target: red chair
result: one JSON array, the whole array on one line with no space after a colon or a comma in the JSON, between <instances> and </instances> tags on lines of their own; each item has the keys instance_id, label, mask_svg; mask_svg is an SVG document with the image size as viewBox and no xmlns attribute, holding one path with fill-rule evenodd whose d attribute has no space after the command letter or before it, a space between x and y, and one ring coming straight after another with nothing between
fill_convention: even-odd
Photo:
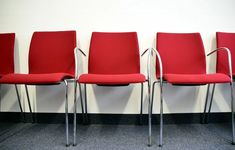
<instances>
[{"instance_id":1,"label":"red chair","mask_svg":"<svg viewBox=\"0 0 235 150\"><path fill-rule=\"evenodd\" d=\"M65 102L65 106L66 138L66 146L70 145L69 144L68 137L69 136L68 129L68 79L74 79L75 69L74 49L76 46L76 31L59 31L55 32L34 32L31 40L29 54L29 74L8 74L4 76L0 79L0 83L5 84L25 84L27 96L28 101L30 102L29 98L27 85L54 85L59 84L63 82L65 86L65 96L66 100Z\"/></svg>"},{"instance_id":2,"label":"red chair","mask_svg":"<svg viewBox=\"0 0 235 150\"><path fill-rule=\"evenodd\" d=\"M143 84L146 80L145 76L140 73L140 65L139 50L137 34L136 32L111 33L99 32L93 32L91 37L89 54L88 69L88 73L80 75L79 79L77 81L79 85L84 83L85 97L85 114L87 114L87 107L86 103L87 99L86 90L86 84L95 84L105 86L117 86L128 85L134 83L141 83L141 105L140 114L142 114L143 89ZM76 145L76 129L74 132L74 145ZM76 113L73 114L76 116ZM76 106L76 104L73 105Z\"/></svg>"},{"instance_id":3,"label":"red chair","mask_svg":"<svg viewBox=\"0 0 235 150\"><path fill-rule=\"evenodd\" d=\"M169 83L173 85L182 86L199 86L209 84L225 83L229 83L231 87L231 91L232 93L232 78L230 75L222 73L206 74L206 61L203 43L201 38L200 33L157 33L157 50L153 49L150 50L150 56L154 51L157 55L158 61L156 61L156 78L160 80L150 81L149 85L153 87L152 88L151 100L149 104L149 145L151 145L151 119L154 95L155 84L160 82L160 131L159 146L163 146L163 87L163 83ZM213 53L218 51L218 48L207 55L208 56ZM151 70L148 78L151 79ZM231 99L233 100L233 96L231 93Z\"/></svg>"},{"instance_id":4,"label":"red chair","mask_svg":"<svg viewBox=\"0 0 235 150\"><path fill-rule=\"evenodd\" d=\"M218 32L216 33L217 45L217 49L220 50L225 50L223 51L218 51L217 56L216 72L221 73L228 74L226 75L232 76L233 80L235 77L235 37L235 33L228 33L222 32ZM210 89L210 85L208 85L207 94L204 110L203 122L206 123L204 122L208 123L209 118L209 114L211 110L212 103L215 89L215 84L213 84L212 89L211 97L209 105L209 108L207 105L208 101L208 95ZM235 136L234 117L234 110L233 106L234 106L233 101L231 101L232 120L232 136L233 138L232 143L235 144ZM231 57L231 59L230 60L227 58ZM231 65L231 69L230 67L227 67ZM208 107L208 111L207 108L207 106Z\"/></svg>"},{"instance_id":5,"label":"red chair","mask_svg":"<svg viewBox=\"0 0 235 150\"><path fill-rule=\"evenodd\" d=\"M15 33L1 33L0 36L0 78L7 74L14 73L14 49L15 37ZM16 92L19 105L21 113L23 113L23 111L19 94L17 86L15 85ZM1 100L1 95L0 98ZM1 89L0 91L1 93Z\"/></svg>"}]
</instances>

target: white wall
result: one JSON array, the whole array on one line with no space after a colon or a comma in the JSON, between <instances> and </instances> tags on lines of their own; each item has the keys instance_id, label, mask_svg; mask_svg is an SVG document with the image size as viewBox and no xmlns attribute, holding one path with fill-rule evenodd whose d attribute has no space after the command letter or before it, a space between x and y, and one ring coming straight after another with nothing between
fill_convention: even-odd
<instances>
[{"instance_id":1,"label":"white wall","mask_svg":"<svg viewBox=\"0 0 235 150\"><path fill-rule=\"evenodd\" d=\"M142 53L146 48L154 46L156 32L200 32L204 41L206 52L208 52L215 47L215 32L220 31L235 32L235 21L234 17L235 13L235 0L229 0L143 0L51 0L0 0L0 32L16 32L16 46L15 50L16 72L27 73L27 59L30 39L34 31L59 30L77 30L78 45L88 54L88 51L90 38L92 31L138 31L140 49ZM91 113L139 113L139 108L140 86L136 85L126 87L121 87L117 88L107 87L88 86L88 111ZM205 99L206 86L198 87L174 87L168 84L164 89L165 100L164 103L164 111L167 113L177 113L202 112ZM42 86L35 88L30 86L30 95L35 111L42 112L64 112L64 94L63 85L58 86ZM229 86L219 86L216 90L215 101L211 110L217 112L226 111L230 111ZM19 111L13 86L5 85L2 88L2 98L0 108L1 111ZM72 113L73 99L73 85L70 83L69 98L69 108ZM154 109L154 114L159 112L159 96L157 87ZM24 88L21 86L21 97L24 104L24 109L28 110ZM208 59L208 72L213 72L215 56L212 59ZM141 59L141 71L146 74L146 56ZM82 72L87 72L87 58L83 58L83 68ZM144 111L147 112L147 99L145 96Z\"/></svg>"}]
</instances>

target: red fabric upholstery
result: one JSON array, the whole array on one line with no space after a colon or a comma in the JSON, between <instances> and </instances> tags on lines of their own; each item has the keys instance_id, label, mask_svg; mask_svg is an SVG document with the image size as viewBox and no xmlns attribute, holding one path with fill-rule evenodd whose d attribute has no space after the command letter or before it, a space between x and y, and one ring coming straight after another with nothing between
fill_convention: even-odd
<instances>
[{"instance_id":1,"label":"red fabric upholstery","mask_svg":"<svg viewBox=\"0 0 235 150\"><path fill-rule=\"evenodd\" d=\"M92 35L90 45L89 56L88 73L97 74L125 74L140 73L139 51L138 41L136 32L115 33L93 32Z\"/></svg>"},{"instance_id":2,"label":"red fabric upholstery","mask_svg":"<svg viewBox=\"0 0 235 150\"><path fill-rule=\"evenodd\" d=\"M82 83L97 84L105 84L114 85L134 83L141 83L146 81L144 74L140 74L139 46L138 45L137 32L108 33L102 32L93 32L91 38L89 55L88 74L84 74L80 76L78 82Z\"/></svg>"},{"instance_id":3,"label":"red fabric upholstery","mask_svg":"<svg viewBox=\"0 0 235 150\"><path fill-rule=\"evenodd\" d=\"M69 78L73 78L74 76L75 75L64 73L52 73L48 74L8 74L3 76L0 80L0 84L23 84L34 85L41 84L39 85L48 84L55 84L60 83L64 79Z\"/></svg>"},{"instance_id":4,"label":"red fabric upholstery","mask_svg":"<svg viewBox=\"0 0 235 150\"><path fill-rule=\"evenodd\" d=\"M235 33L229 33L221 32L217 32L216 35L217 43L217 47L225 47L229 48L229 49L231 53L232 61L232 66L233 76L235 76ZM227 53L224 51L218 51L217 56L217 63L216 68L217 72L222 73L229 74L228 59Z\"/></svg>"},{"instance_id":5,"label":"red fabric upholstery","mask_svg":"<svg viewBox=\"0 0 235 150\"><path fill-rule=\"evenodd\" d=\"M11 84L55 84L61 81L65 78L74 78L75 68L74 49L76 46L76 31L57 31L55 32L34 32L30 45L29 56L29 74L9 74L5 75L0 79L0 83Z\"/></svg>"},{"instance_id":6,"label":"red fabric upholstery","mask_svg":"<svg viewBox=\"0 0 235 150\"><path fill-rule=\"evenodd\" d=\"M157 49L159 52L162 60L163 68L163 75L165 80L170 83L180 85L200 85L212 83L227 83L231 82L231 81L228 75L219 73L213 74L206 74L206 65L205 54L203 44L201 37L199 33L157 33ZM158 63L156 65L156 70L157 78L159 76L159 72Z\"/></svg>"},{"instance_id":7,"label":"red fabric upholstery","mask_svg":"<svg viewBox=\"0 0 235 150\"><path fill-rule=\"evenodd\" d=\"M160 54L162 60L163 66L163 73L166 74L205 74L206 72L206 63L204 50L203 43L201 37L199 33L157 33L157 49ZM155 66L157 66L156 71L158 77L159 75L159 71L158 64Z\"/></svg>"},{"instance_id":8,"label":"red fabric upholstery","mask_svg":"<svg viewBox=\"0 0 235 150\"><path fill-rule=\"evenodd\" d=\"M29 55L29 72L30 74L53 73L63 72L64 73L74 74L75 70L74 48L76 47L76 31L58 31L56 32L34 32L31 42L30 46Z\"/></svg>"},{"instance_id":9,"label":"red fabric upholstery","mask_svg":"<svg viewBox=\"0 0 235 150\"><path fill-rule=\"evenodd\" d=\"M214 83L227 83L231 82L231 80L229 76L224 74L218 73L214 74L164 74L164 79L168 81L168 82L172 84L187 85L200 85Z\"/></svg>"},{"instance_id":10,"label":"red fabric upholstery","mask_svg":"<svg viewBox=\"0 0 235 150\"><path fill-rule=\"evenodd\" d=\"M112 84L110 85L117 84L121 84L138 83L142 83L146 81L145 76L142 74L120 74L116 75L98 74L84 74L79 77L79 81L80 83L97 84Z\"/></svg>"},{"instance_id":11,"label":"red fabric upholstery","mask_svg":"<svg viewBox=\"0 0 235 150\"><path fill-rule=\"evenodd\" d=\"M15 37L15 33L8 33L4 34L0 34L0 76L10 73L14 73L14 49Z\"/></svg>"}]
</instances>

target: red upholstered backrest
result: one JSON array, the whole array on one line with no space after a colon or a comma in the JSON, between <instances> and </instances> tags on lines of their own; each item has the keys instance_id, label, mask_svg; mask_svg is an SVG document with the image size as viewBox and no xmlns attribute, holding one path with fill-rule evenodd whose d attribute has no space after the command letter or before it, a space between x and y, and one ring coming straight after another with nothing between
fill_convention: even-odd
<instances>
[{"instance_id":1,"label":"red upholstered backrest","mask_svg":"<svg viewBox=\"0 0 235 150\"><path fill-rule=\"evenodd\" d=\"M137 34L136 32L129 32L115 33L93 32L92 35L90 44L89 57L89 64L88 71L89 73L100 74L120 74L139 73L140 71L139 49L138 43Z\"/></svg>"},{"instance_id":2,"label":"red upholstered backrest","mask_svg":"<svg viewBox=\"0 0 235 150\"><path fill-rule=\"evenodd\" d=\"M231 52L232 62L232 67L233 75L235 72L235 33L231 33L217 32L216 35L217 43L217 47L225 47L229 48L230 52ZM218 51L217 56L217 63L216 68L217 72L222 73L224 73L229 74L228 59L227 53L224 51Z\"/></svg>"},{"instance_id":3,"label":"red upholstered backrest","mask_svg":"<svg viewBox=\"0 0 235 150\"><path fill-rule=\"evenodd\" d=\"M168 73L175 74L205 74L206 72L206 64L204 48L200 33L157 33L157 49L160 54L162 60L163 66L163 72L164 74ZM157 66L156 71L158 77L159 75L159 71L158 64L155 66Z\"/></svg>"},{"instance_id":4,"label":"red upholstered backrest","mask_svg":"<svg viewBox=\"0 0 235 150\"><path fill-rule=\"evenodd\" d=\"M6 33L4 34L0 34L0 75L2 75L10 73L14 73L14 49L15 37L15 33Z\"/></svg>"},{"instance_id":5,"label":"red upholstered backrest","mask_svg":"<svg viewBox=\"0 0 235 150\"><path fill-rule=\"evenodd\" d=\"M29 53L29 73L35 74L46 73L67 73L74 74L75 70L74 48L76 47L76 31L55 31L53 32L34 32L31 41Z\"/></svg>"}]
</instances>

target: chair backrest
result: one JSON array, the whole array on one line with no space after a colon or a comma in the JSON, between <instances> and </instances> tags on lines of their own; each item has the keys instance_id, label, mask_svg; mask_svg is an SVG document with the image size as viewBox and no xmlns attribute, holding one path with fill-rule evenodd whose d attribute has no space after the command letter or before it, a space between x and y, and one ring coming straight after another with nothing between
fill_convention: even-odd
<instances>
[{"instance_id":1,"label":"chair backrest","mask_svg":"<svg viewBox=\"0 0 235 150\"><path fill-rule=\"evenodd\" d=\"M231 52L232 62L232 71L234 75L235 73L235 33L229 33L221 32L217 32L216 35L217 47L225 47L229 48L230 52ZM216 69L218 73L222 73L229 74L228 59L227 53L224 51L218 51L217 56L217 62Z\"/></svg>"},{"instance_id":2,"label":"chair backrest","mask_svg":"<svg viewBox=\"0 0 235 150\"><path fill-rule=\"evenodd\" d=\"M29 54L29 73L33 74L48 73L68 73L74 75L75 71L75 66L74 49L76 46L76 31L55 31L51 32L34 32L31 40Z\"/></svg>"},{"instance_id":3,"label":"chair backrest","mask_svg":"<svg viewBox=\"0 0 235 150\"><path fill-rule=\"evenodd\" d=\"M139 73L140 71L139 49L138 42L137 33L135 32L125 32L117 33L97 32L93 32L92 35L90 44L89 55L88 73L101 74L120 74Z\"/></svg>"},{"instance_id":4,"label":"chair backrest","mask_svg":"<svg viewBox=\"0 0 235 150\"><path fill-rule=\"evenodd\" d=\"M206 62L204 48L200 33L157 33L156 43L157 45L157 49L160 54L162 60L163 68L163 73L166 74L205 74L206 72ZM159 66L157 62L156 67L156 71L158 77L159 75Z\"/></svg>"},{"instance_id":5,"label":"chair backrest","mask_svg":"<svg viewBox=\"0 0 235 150\"><path fill-rule=\"evenodd\" d=\"M15 37L15 33L3 33L5 34L0 34L0 76L10 73L14 73L14 49Z\"/></svg>"}]
</instances>

